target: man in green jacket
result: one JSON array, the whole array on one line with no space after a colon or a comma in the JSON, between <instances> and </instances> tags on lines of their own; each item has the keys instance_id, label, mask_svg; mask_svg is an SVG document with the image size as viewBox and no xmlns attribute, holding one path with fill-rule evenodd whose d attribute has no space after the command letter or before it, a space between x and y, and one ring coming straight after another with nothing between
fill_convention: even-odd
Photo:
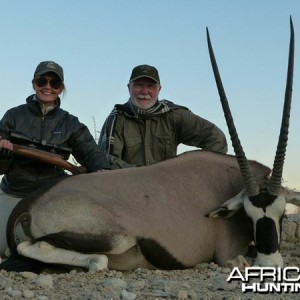
<instances>
[{"instance_id":1,"label":"man in green jacket","mask_svg":"<svg viewBox=\"0 0 300 300\"><path fill-rule=\"evenodd\" d=\"M204 150L222 153L227 153L227 143L224 133L214 124L192 113L188 108L177 105L167 100L158 100L159 93L161 89L159 74L155 67L148 65L138 65L133 70L128 85L130 97L128 101L124 105L117 104L112 111L106 120L101 131L98 145L112 163L114 169L138 166L144 166L153 164L176 156L177 152L177 146L182 143L183 144L200 148Z\"/></svg>"}]
</instances>

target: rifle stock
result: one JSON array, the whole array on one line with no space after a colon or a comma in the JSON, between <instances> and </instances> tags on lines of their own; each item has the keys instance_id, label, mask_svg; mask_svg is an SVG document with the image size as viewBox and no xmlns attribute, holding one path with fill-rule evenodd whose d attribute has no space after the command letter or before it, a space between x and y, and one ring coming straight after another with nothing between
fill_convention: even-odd
<instances>
[{"instance_id":1,"label":"rifle stock","mask_svg":"<svg viewBox=\"0 0 300 300\"><path fill-rule=\"evenodd\" d=\"M73 174L79 174L86 173L86 169L82 166L78 167L74 165L63 159L60 155L49 152L44 151L16 144L13 144L13 149L12 151L16 154L27 157L31 158L36 159L45 163L53 165L60 167L69 171Z\"/></svg>"}]
</instances>

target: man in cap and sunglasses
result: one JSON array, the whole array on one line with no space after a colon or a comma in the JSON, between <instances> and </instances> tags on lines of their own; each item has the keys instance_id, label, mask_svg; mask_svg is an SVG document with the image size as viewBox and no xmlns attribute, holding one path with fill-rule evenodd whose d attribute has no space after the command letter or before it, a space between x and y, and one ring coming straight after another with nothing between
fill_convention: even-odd
<instances>
[{"instance_id":1,"label":"man in cap and sunglasses","mask_svg":"<svg viewBox=\"0 0 300 300\"><path fill-rule=\"evenodd\" d=\"M98 144L112 164L114 169L121 168L150 165L176 156L177 152L177 146L182 143L183 144L200 148L204 150L222 153L227 153L227 142L224 134L215 124L192 113L188 108L174 104L171 101L158 99L161 88L159 74L155 67L148 65L140 65L133 68L129 81L128 86L130 98L125 104L119 104L115 105L111 113L107 118L102 129Z\"/></svg>"},{"instance_id":2,"label":"man in cap and sunglasses","mask_svg":"<svg viewBox=\"0 0 300 300\"><path fill-rule=\"evenodd\" d=\"M0 132L5 132L9 133L14 132L20 133L30 140L38 140L43 141L39 144L34 146L30 143L26 146L31 146L42 150L62 155L67 160L71 153L79 163L87 169L87 172L92 172L103 169L110 169L110 166L105 157L100 151L93 137L86 126L79 122L78 118L61 108L61 101L59 96L65 89L63 68L60 65L52 61L43 61L37 66L33 76L32 85L35 93L27 98L25 104L9 109L0 121ZM25 157L12 154L13 145L9 140L0 138L0 174L4 174L0 186L0 256L3 256L6 248L6 224L9 214L18 201L26 195L34 191L42 185L48 182L50 179L61 178L67 175L64 170L55 166Z\"/></svg>"}]
</instances>

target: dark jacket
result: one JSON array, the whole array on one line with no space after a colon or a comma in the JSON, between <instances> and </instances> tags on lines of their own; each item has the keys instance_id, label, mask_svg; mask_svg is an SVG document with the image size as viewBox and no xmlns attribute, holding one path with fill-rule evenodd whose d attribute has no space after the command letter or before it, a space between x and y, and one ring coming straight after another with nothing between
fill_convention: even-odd
<instances>
[{"instance_id":1,"label":"dark jacket","mask_svg":"<svg viewBox=\"0 0 300 300\"><path fill-rule=\"evenodd\" d=\"M48 144L53 144L60 147L71 148L71 152L75 159L91 173L100 169L110 169L109 164L100 151L93 137L86 126L79 122L78 118L70 114L66 111L60 108L60 99L57 100L57 106L52 110L44 115L39 101L35 100L35 95L32 95L26 99L27 103L11 109L7 111L0 122L0 129L7 132L12 131L20 132L31 139L44 141ZM4 192L23 197L51 179L63 176L67 176L65 172L59 168L32 159L17 155L13 155L11 159L0 157L0 174L5 174L1 182L1 188ZM60 151L52 148L40 146L39 149L60 154L68 160L70 153L60 153ZM29 146L34 146L30 144L23 144Z\"/></svg>"}]
</instances>

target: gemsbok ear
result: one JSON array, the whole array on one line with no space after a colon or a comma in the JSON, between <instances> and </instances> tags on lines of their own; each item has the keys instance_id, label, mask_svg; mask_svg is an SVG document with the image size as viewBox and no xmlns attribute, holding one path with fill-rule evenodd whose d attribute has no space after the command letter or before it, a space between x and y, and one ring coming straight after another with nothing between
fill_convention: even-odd
<instances>
[{"instance_id":1,"label":"gemsbok ear","mask_svg":"<svg viewBox=\"0 0 300 300\"><path fill-rule=\"evenodd\" d=\"M242 191L232 198L224 202L218 209L207 214L206 217L211 218L219 218L217 217L224 218L229 218L235 214L239 209L243 207L243 203L246 196L247 198L247 196L244 189Z\"/></svg>"}]
</instances>

